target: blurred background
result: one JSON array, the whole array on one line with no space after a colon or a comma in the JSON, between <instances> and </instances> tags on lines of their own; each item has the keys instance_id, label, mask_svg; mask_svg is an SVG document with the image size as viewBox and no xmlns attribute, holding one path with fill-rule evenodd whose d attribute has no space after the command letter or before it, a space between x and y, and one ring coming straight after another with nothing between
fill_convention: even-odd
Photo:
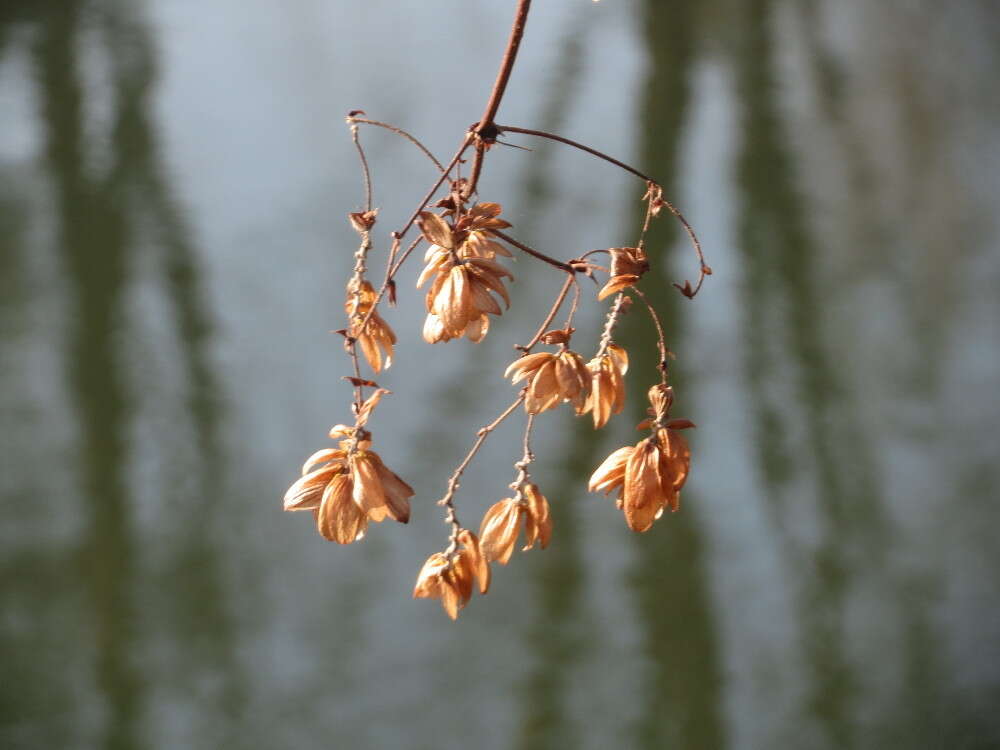
<instances>
[{"instance_id":1,"label":"blurred background","mask_svg":"<svg viewBox=\"0 0 1000 750\"><path fill-rule=\"evenodd\" d=\"M0 469L0 745L4 748L663 748L998 748L1000 739L1000 552L998 532L1000 321L1000 9L989 0L544 0L537 1L498 122L556 131L620 157L657 177L699 231L715 274L693 302L669 286L697 274L696 260L669 217L656 222L645 289L660 310L677 360L675 415L695 420L693 469L680 512L634 536L610 499L585 493L588 475L612 449L635 440L655 362L653 330L639 313L626 319L618 339L632 351L628 409L599 433L564 409L540 419L535 477L555 507L551 548L517 556L452 624L436 603L409 599L421 562L447 542L436 499L473 437L516 393L500 374L543 315L562 278L559 271L518 258L513 308L478 347L464 340L430 347L420 339L422 295L413 289L418 262L400 276L400 306L386 315L401 338L395 365L378 380L392 390L371 424L380 455L417 490L410 526L383 523L350 548L323 542L307 514L282 514L280 497L332 424L348 419L348 364L336 335L355 238L345 214L363 207L361 176L342 116L354 108L409 129L445 160L484 106L508 32L514 2L347 0L3 1L0 5ZM514 235L558 258L635 241L645 185L611 166L556 144L509 137L532 152L498 147L490 153L479 194L503 205ZM381 210L376 260L435 174L412 145L374 128L363 132ZM492 437L462 483L458 515L471 527L513 478L522 423L516 418ZM575 343L586 354L598 337L604 305L585 299Z\"/></svg>"}]
</instances>

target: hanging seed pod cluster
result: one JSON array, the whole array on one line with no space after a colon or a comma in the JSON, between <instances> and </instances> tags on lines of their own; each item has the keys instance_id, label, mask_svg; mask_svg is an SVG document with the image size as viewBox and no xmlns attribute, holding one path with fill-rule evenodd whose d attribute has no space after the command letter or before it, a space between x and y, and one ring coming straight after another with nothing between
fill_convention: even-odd
<instances>
[{"instance_id":1,"label":"hanging seed pod cluster","mask_svg":"<svg viewBox=\"0 0 1000 750\"><path fill-rule=\"evenodd\" d=\"M346 327L339 330L352 367L351 423L336 424L328 434L337 444L321 448L308 459L284 498L285 511L311 511L322 538L348 545L364 538L372 522L408 523L414 491L378 454L369 422L388 390L375 381L392 363L397 336L383 307L394 303L407 260L424 244L423 267L412 283L423 290L426 314L421 334L427 345L473 345L482 341L505 311L518 303L516 281L503 261L516 253L559 269L566 275L546 316L512 362L498 363L512 383L514 402L478 432L468 452L446 481L441 505L449 532L441 550L432 552L418 574L413 597L437 599L454 620L476 590L485 595L491 584L491 564L507 565L517 549L547 548L554 535L549 500L532 476L531 434L537 416L565 407L600 429L625 408L629 353L613 339L617 324L634 304L652 317L657 331L658 364L647 393L649 418L638 426L649 433L636 443L616 449L595 470L589 481L590 492L614 493L628 528L643 533L668 510L676 512L690 466L690 451L682 432L694 423L671 415L675 395L668 381L668 351L661 322L639 285L650 267L644 241L651 222L665 210L682 223L699 261L699 280L675 285L686 297L693 297L710 271L692 228L651 177L610 156L559 135L495 122L528 18L531 0L519 0L503 61L481 119L465 133L454 156L444 165L410 133L354 110L346 119L361 161L366 209L347 216L360 238L345 296ZM588 251L568 260L553 257L514 237L515 229L502 217L502 204L480 198L477 186L490 148L505 133L554 140L620 167L644 181L645 216L636 245ZM377 288L368 277L378 213L372 202L372 179L360 137L361 126L381 127L409 140L429 158L438 175L403 227L390 233L381 282ZM478 524L478 534L458 520L459 480L497 425L520 414L525 423L520 457L513 463L514 477L507 495L493 504ZM603 328L590 339L573 327L575 313L587 301L608 307ZM458 173L471 152L471 165L467 178ZM565 307L568 311L561 328L552 325Z\"/></svg>"}]
</instances>

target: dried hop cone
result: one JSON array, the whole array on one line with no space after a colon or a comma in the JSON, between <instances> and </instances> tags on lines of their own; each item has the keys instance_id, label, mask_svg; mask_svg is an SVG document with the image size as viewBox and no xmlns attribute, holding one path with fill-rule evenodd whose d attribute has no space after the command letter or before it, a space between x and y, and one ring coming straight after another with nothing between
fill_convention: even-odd
<instances>
[{"instance_id":1,"label":"dried hop cone","mask_svg":"<svg viewBox=\"0 0 1000 750\"><path fill-rule=\"evenodd\" d=\"M464 336L475 342L480 342L490 328L488 314L499 315L503 312L493 294L498 295L509 308L510 299L502 279L514 277L494 258L498 254L510 255L504 247L488 237L488 227L482 225L500 221L504 227L509 224L489 215L489 210L472 217L475 206L468 214L460 218L453 229L443 218L430 212L421 212L418 223L425 238L431 244L425 255L425 266L417 282L418 289L433 278L425 299L428 314L423 329L423 338L431 344ZM498 204L479 204L494 207L499 214Z\"/></svg>"},{"instance_id":2,"label":"dried hop cone","mask_svg":"<svg viewBox=\"0 0 1000 750\"><path fill-rule=\"evenodd\" d=\"M558 406L562 401L571 402L577 414L585 413L591 393L591 372L584 363L580 355L564 347L558 353L540 352L523 357L510 364L504 374L504 378L511 377L513 384L528 378L525 406L528 413L537 414Z\"/></svg>"},{"instance_id":3,"label":"dried hop cone","mask_svg":"<svg viewBox=\"0 0 1000 750\"><path fill-rule=\"evenodd\" d=\"M348 288L345 309L349 319L348 334L357 341L370 367L377 373L391 365L394 346L397 340L396 336L389 324L376 312L372 312L363 330L361 328L373 305L377 296L369 281L353 282Z\"/></svg>"},{"instance_id":4,"label":"dried hop cone","mask_svg":"<svg viewBox=\"0 0 1000 750\"><path fill-rule=\"evenodd\" d=\"M496 503L488 510L483 519L480 531L480 543L486 559L505 565L510 560L523 523L526 541L523 551L529 551L537 541L542 549L546 548L551 538L552 524L548 502L536 485L530 483L523 485L518 498L507 498Z\"/></svg>"},{"instance_id":5,"label":"dried hop cone","mask_svg":"<svg viewBox=\"0 0 1000 750\"><path fill-rule=\"evenodd\" d=\"M672 512L678 510L681 490L688 475L690 464L690 451L687 442L679 430L695 426L687 419L670 420L666 418L672 396L668 387L656 386L649 392L654 405L654 418L641 424L653 428L653 435L632 446L625 446L613 452L594 472L589 481L589 491L608 493L618 488L617 505L624 513L627 524L633 531L642 532L649 529L668 506Z\"/></svg>"},{"instance_id":6,"label":"dried hop cone","mask_svg":"<svg viewBox=\"0 0 1000 750\"><path fill-rule=\"evenodd\" d=\"M456 619L459 611L467 604L473 592L473 584L477 583L481 594L487 593L490 582L490 572L488 563L482 552L477 538L472 532L461 528L456 539L463 547L450 555L443 553L436 553L430 556L420 571L413 593L413 598L438 598L451 619Z\"/></svg>"},{"instance_id":7,"label":"dried hop cone","mask_svg":"<svg viewBox=\"0 0 1000 750\"><path fill-rule=\"evenodd\" d=\"M625 377L628 367L628 355L624 349L614 344L609 344L604 353L594 358L586 366L591 375L591 391L585 410L592 413L594 427L598 429L604 426L613 414L617 414L622 411L625 401Z\"/></svg>"},{"instance_id":8,"label":"dried hop cone","mask_svg":"<svg viewBox=\"0 0 1000 750\"><path fill-rule=\"evenodd\" d=\"M289 511L313 510L320 534L328 540L346 544L362 539L369 521L381 522L387 517L402 523L408 523L410 513L409 498L415 494L410 486L385 466L378 454L370 449L370 435L363 430L356 440L352 434L355 428L338 425L329 432L331 437L350 436L339 443L339 448L319 450L307 460L302 469L303 476L290 487L284 498L284 510Z\"/></svg>"},{"instance_id":9,"label":"dried hop cone","mask_svg":"<svg viewBox=\"0 0 1000 750\"><path fill-rule=\"evenodd\" d=\"M610 279L600 291L597 299L602 300L611 295L637 283L642 275L648 271L650 266L645 251L641 248L622 247L609 249L611 258Z\"/></svg>"}]
</instances>

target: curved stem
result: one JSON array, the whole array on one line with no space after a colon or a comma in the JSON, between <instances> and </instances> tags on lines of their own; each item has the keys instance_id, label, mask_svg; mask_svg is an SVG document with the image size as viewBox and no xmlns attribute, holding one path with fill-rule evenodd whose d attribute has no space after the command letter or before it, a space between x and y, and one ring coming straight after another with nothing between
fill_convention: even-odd
<instances>
[{"instance_id":1,"label":"curved stem","mask_svg":"<svg viewBox=\"0 0 1000 750\"><path fill-rule=\"evenodd\" d=\"M523 389L517 399L511 404L492 422L478 430L476 440L467 454L449 478L445 495L436 503L447 508L445 522L451 524L453 529L451 544L446 552L449 556L457 546L457 535L461 527L457 518L454 502L454 497L460 485L460 478L465 470L479 451L488 436L492 432L521 405L526 395L526 389Z\"/></svg>"},{"instance_id":2,"label":"curved stem","mask_svg":"<svg viewBox=\"0 0 1000 750\"><path fill-rule=\"evenodd\" d=\"M531 0L519 0L507 45L489 98L479 121L472 131L478 138L491 140L495 138L495 125L493 121L510 78L527 21ZM477 147L469 181L463 193L467 198L475 192L481 171L485 147L481 142Z\"/></svg>"},{"instance_id":3,"label":"curved stem","mask_svg":"<svg viewBox=\"0 0 1000 750\"><path fill-rule=\"evenodd\" d=\"M404 130L395 126L380 121L363 118L349 116L346 118L348 123L360 123L379 127L390 131L408 140L412 143L419 149L432 161L439 171L444 172L445 168L427 147L411 134Z\"/></svg>"},{"instance_id":4,"label":"curved stem","mask_svg":"<svg viewBox=\"0 0 1000 750\"><path fill-rule=\"evenodd\" d=\"M629 289L638 295L646 307L653 321L658 333L658 347L660 354L660 361L657 367L661 374L661 382L666 385L667 379L667 374L669 350L666 343L664 331L658 315L646 297L640 290L633 286Z\"/></svg>"},{"instance_id":5,"label":"curved stem","mask_svg":"<svg viewBox=\"0 0 1000 750\"><path fill-rule=\"evenodd\" d=\"M490 229L493 234L526 253L552 266L571 274L575 274L578 271L571 264L552 258L518 241L497 229Z\"/></svg>"},{"instance_id":6,"label":"curved stem","mask_svg":"<svg viewBox=\"0 0 1000 750\"><path fill-rule=\"evenodd\" d=\"M574 147L615 165L648 182L656 182L653 179L631 166L595 149L578 142L562 136L544 131L529 129L506 125L496 125L497 129L501 132L514 132L549 139Z\"/></svg>"},{"instance_id":7,"label":"curved stem","mask_svg":"<svg viewBox=\"0 0 1000 750\"><path fill-rule=\"evenodd\" d=\"M574 274L569 274L552 306L536 333L532 338L527 345L515 345L515 349L519 350L526 355L539 341L553 321L565 299L571 285L575 281Z\"/></svg>"}]
</instances>

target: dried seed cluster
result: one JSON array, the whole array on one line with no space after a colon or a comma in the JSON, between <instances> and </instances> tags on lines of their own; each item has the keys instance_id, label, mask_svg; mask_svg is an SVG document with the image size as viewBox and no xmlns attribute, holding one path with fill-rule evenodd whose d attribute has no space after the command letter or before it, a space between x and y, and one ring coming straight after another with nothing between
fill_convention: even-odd
<instances>
[{"instance_id":1,"label":"dried seed cluster","mask_svg":"<svg viewBox=\"0 0 1000 750\"><path fill-rule=\"evenodd\" d=\"M453 620L469 602L475 589L486 595L491 581L491 564L508 565L523 535L522 551L548 547L554 531L549 501L532 478L531 434L536 417L568 403L577 416L589 415L596 430L625 408L629 355L612 337L635 297L649 313L657 327L657 381L648 391L650 417L638 426L651 434L637 443L614 450L590 477L589 490L617 494L616 501L632 531L645 532L668 508L675 512L690 468L690 449L680 431L695 425L669 416L674 396L668 381L668 351L659 315L637 286L651 266L643 242L651 220L666 208L681 222L699 256L700 274L697 284L674 285L686 296L694 296L711 269L705 264L697 238L681 214L663 196L659 185L646 177L646 217L636 246L592 250L570 260L555 259L509 236L499 203L474 201L485 155L504 131L551 137L623 167L623 163L560 136L493 123L531 2L520 0L505 62L482 120L470 129L451 162L446 167L410 134L352 111L347 119L364 174L366 208L349 214L349 223L360 237L345 295L346 328L338 330L354 369L345 379L353 387L352 424L336 424L328 435L338 443L312 454L283 498L285 511L313 511L319 533L328 540L347 545L363 538L370 522L409 521L413 488L391 470L373 449L368 423L388 390L362 374L362 358L374 377L391 366L398 336L382 315L381 302L395 303L398 273L421 241L427 245L416 287L426 289L422 338L431 345L463 338L478 343L487 335L492 321L511 306L512 275L503 264L513 248L566 274L565 281L537 332L503 374L520 388L513 403L478 433L472 447L447 480L447 490L439 502L451 531L446 548L429 556L418 574L413 597L437 599ZM432 160L441 174L403 228L392 233L383 282L377 290L366 278L378 211L372 204L372 179L359 137L359 123L382 127L410 139ZM456 500L462 475L495 428L514 414L525 414L523 449L509 495L486 509L477 535L459 521ZM570 346L576 331L572 324L581 296L581 278L595 280L606 277L595 299L614 297L600 333L585 350L595 352L588 361ZM573 297L563 326L550 327L572 291ZM473 150L468 179L457 174L468 150ZM415 225L420 235L404 250L404 236ZM603 253L609 257L607 268L589 259ZM439 190L448 192L433 204Z\"/></svg>"}]
</instances>

